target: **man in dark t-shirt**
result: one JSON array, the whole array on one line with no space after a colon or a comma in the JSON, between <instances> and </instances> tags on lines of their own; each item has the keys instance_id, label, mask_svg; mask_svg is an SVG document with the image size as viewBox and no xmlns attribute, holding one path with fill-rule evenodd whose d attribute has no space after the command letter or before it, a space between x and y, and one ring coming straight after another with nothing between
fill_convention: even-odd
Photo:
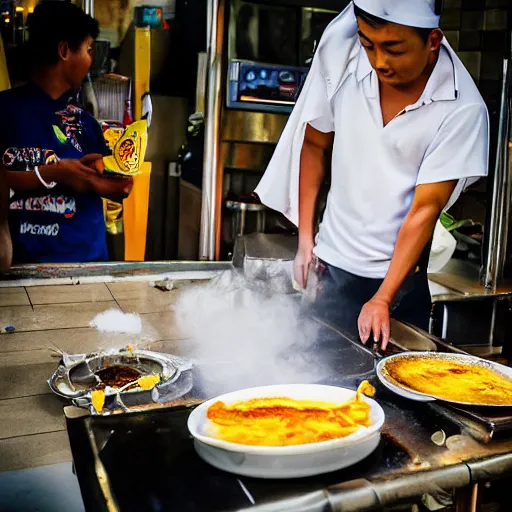
<instances>
[{"instance_id":1,"label":"man in dark t-shirt","mask_svg":"<svg viewBox=\"0 0 512 512\"><path fill-rule=\"evenodd\" d=\"M9 203L9 221L15 263L32 262L79 262L102 261L108 259L102 196L121 201L131 191L132 183L130 179L116 179L103 176L96 170L96 162L108 153L100 125L91 115L71 103L70 99L87 74L91 65L94 42L98 34L98 23L73 4L59 1L48 1L38 5L31 17L29 25L29 48L32 61L32 77L27 85L0 93L0 111L2 115L0 126L0 165L6 170L9 187L14 192Z\"/></svg>"}]
</instances>

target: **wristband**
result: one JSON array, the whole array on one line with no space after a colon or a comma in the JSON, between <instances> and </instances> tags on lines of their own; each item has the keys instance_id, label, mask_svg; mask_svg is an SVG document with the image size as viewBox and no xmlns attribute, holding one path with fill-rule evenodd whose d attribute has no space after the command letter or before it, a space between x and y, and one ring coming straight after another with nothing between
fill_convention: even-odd
<instances>
[{"instance_id":1,"label":"wristband","mask_svg":"<svg viewBox=\"0 0 512 512\"><path fill-rule=\"evenodd\" d=\"M42 177L40 173L39 168L40 167L36 166L34 167L34 171L39 180L44 187L48 189L53 189L57 184L57 183L53 181L49 183L46 182Z\"/></svg>"}]
</instances>

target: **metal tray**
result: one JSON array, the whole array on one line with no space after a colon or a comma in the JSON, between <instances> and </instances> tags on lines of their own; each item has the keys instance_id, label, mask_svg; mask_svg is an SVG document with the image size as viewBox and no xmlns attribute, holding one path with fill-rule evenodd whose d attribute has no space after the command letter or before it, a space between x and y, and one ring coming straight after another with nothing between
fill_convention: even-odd
<instances>
[{"instance_id":1,"label":"metal tray","mask_svg":"<svg viewBox=\"0 0 512 512\"><path fill-rule=\"evenodd\" d=\"M490 361L473 356L464 354L457 354L430 352L405 352L392 355L381 360L377 365L377 374L378 378L383 385L400 396L413 400L421 402L429 402L436 401L465 406L477 407L510 408L512 404L508 405L493 405L481 403L473 403L449 400L439 396L434 396L416 391L396 381L386 370L386 365L390 360L398 358L420 357L425 358L443 360L448 360L468 365L484 367L489 369L502 376L512 380L512 368Z\"/></svg>"},{"instance_id":2,"label":"metal tray","mask_svg":"<svg viewBox=\"0 0 512 512\"><path fill-rule=\"evenodd\" d=\"M154 402L174 400L186 394L192 387L192 377L191 372L192 366L189 362L175 356L140 350L128 351L117 352L107 352L84 355L66 356L48 381L50 389L56 394L71 401L76 406L88 408L92 414L107 414L120 409L127 411L129 407ZM103 369L122 366L137 371L140 376L154 374L158 374L161 381L151 389L145 390L135 387L126 386L120 389L109 387L105 388L105 399L104 412L98 413L92 405L91 394L98 384L97 373Z\"/></svg>"}]
</instances>

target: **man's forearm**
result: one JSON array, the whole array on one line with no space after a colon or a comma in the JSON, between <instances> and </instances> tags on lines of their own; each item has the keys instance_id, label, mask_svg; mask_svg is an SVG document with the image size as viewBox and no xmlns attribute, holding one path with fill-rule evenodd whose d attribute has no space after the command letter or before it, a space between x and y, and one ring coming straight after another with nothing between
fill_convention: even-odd
<instances>
[{"instance_id":1,"label":"man's forearm","mask_svg":"<svg viewBox=\"0 0 512 512\"><path fill-rule=\"evenodd\" d=\"M317 199L324 174L324 154L325 150L312 144L305 142L302 149L301 156L299 187L299 244L303 241L308 242L312 240L314 236L314 218Z\"/></svg>"},{"instance_id":2,"label":"man's forearm","mask_svg":"<svg viewBox=\"0 0 512 512\"><path fill-rule=\"evenodd\" d=\"M406 218L399 232L395 246L394 252L389 269L385 278L374 299L383 300L391 306L400 288L411 271L416 266L421 254L431 237L440 212L435 206L426 206L415 211L411 211Z\"/></svg>"},{"instance_id":3,"label":"man's forearm","mask_svg":"<svg viewBox=\"0 0 512 512\"><path fill-rule=\"evenodd\" d=\"M24 192L45 190L45 187L44 187L34 171L6 171L9 188L17 192ZM55 181L59 182L59 177L58 170L49 165L44 165L39 168L40 176L48 183Z\"/></svg>"}]
</instances>

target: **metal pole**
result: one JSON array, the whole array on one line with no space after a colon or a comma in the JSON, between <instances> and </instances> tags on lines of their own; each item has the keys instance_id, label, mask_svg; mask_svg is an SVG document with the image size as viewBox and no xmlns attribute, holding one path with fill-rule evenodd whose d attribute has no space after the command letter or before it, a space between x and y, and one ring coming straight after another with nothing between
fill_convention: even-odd
<instances>
[{"instance_id":1,"label":"metal pole","mask_svg":"<svg viewBox=\"0 0 512 512\"><path fill-rule=\"evenodd\" d=\"M205 136L203 170L201 224L200 228L199 255L199 260L215 260L216 204L217 173L220 157L220 136L222 95L222 66L225 8L225 0L208 0L208 14L211 21L208 31L209 38L208 45L208 75L207 96L205 118Z\"/></svg>"},{"instance_id":2,"label":"metal pole","mask_svg":"<svg viewBox=\"0 0 512 512\"><path fill-rule=\"evenodd\" d=\"M487 249L484 283L486 288L495 289L498 282L503 276L507 245L511 196L510 191L510 179L508 175L508 144L510 117L509 93L510 81L510 69L509 60L505 59L503 65L503 76L500 113L497 152L494 177L489 229L489 243Z\"/></svg>"},{"instance_id":3,"label":"metal pole","mask_svg":"<svg viewBox=\"0 0 512 512\"><path fill-rule=\"evenodd\" d=\"M94 0L83 0L83 9L85 13L93 17L94 17Z\"/></svg>"}]
</instances>

